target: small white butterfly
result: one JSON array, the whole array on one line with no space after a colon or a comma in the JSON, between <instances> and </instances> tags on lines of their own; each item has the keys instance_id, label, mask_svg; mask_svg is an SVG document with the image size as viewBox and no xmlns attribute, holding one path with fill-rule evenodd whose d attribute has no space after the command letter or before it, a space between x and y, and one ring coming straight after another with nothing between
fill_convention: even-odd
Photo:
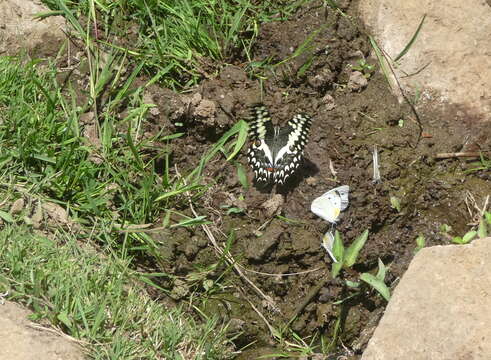
<instances>
[{"instance_id":1,"label":"small white butterfly","mask_svg":"<svg viewBox=\"0 0 491 360\"><path fill-rule=\"evenodd\" d=\"M325 193L319 197L314 200L311 205L311 211L318 216L327 221L331 223L336 223L339 217L341 211L345 210L349 203L348 195L349 191L349 185L344 185L333 189Z\"/></svg>"},{"instance_id":2,"label":"small white butterfly","mask_svg":"<svg viewBox=\"0 0 491 360\"><path fill-rule=\"evenodd\" d=\"M328 253L334 262L338 262L333 253L333 247L335 239L334 235L333 235L332 231L329 231L323 236L322 241L322 246Z\"/></svg>"}]
</instances>

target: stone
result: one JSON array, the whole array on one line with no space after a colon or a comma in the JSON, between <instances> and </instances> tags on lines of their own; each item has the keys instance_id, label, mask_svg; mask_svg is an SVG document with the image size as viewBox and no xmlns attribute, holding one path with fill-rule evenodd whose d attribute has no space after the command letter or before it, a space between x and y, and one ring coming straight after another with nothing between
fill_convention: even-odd
<instances>
[{"instance_id":1,"label":"stone","mask_svg":"<svg viewBox=\"0 0 491 360\"><path fill-rule=\"evenodd\" d=\"M25 49L31 57L45 57L49 56L54 57L57 53L63 42L66 41L66 36L63 30L67 28L64 18L60 16L52 16L42 19L35 19L34 16L38 13L49 11L39 0L2 0L0 3L0 53L3 55L15 55Z\"/></svg>"},{"instance_id":2,"label":"stone","mask_svg":"<svg viewBox=\"0 0 491 360\"><path fill-rule=\"evenodd\" d=\"M349 77L348 85L347 86L350 91L352 91L356 92L361 90L367 86L368 85L368 81L366 77L361 72L357 71L352 71Z\"/></svg>"},{"instance_id":3,"label":"stone","mask_svg":"<svg viewBox=\"0 0 491 360\"><path fill-rule=\"evenodd\" d=\"M280 194L275 194L269 199L264 202L261 206L261 207L265 209L266 215L268 218L273 216L279 212L284 203L284 199L282 195Z\"/></svg>"},{"instance_id":4,"label":"stone","mask_svg":"<svg viewBox=\"0 0 491 360\"><path fill-rule=\"evenodd\" d=\"M428 101L432 104L436 104L444 110L456 108L461 110L455 111L459 119L476 122L491 121L491 33L491 6L485 0L470 0L464 3L458 0L439 1L423 0L396 1L388 0L361 0L359 4L360 15L382 49L393 59L401 52L412 38L425 14L426 18L416 40L403 58L398 61L399 65L394 68L401 86L410 93L420 92L420 102ZM397 84L393 81L393 90L399 95ZM464 115L459 116L459 111Z\"/></svg>"},{"instance_id":5,"label":"stone","mask_svg":"<svg viewBox=\"0 0 491 360\"><path fill-rule=\"evenodd\" d=\"M81 360L85 358L81 349L72 341L68 340L67 336L63 337L51 331L49 332L30 322L27 319L31 312L12 302L7 301L0 306L0 359L19 360Z\"/></svg>"},{"instance_id":6,"label":"stone","mask_svg":"<svg viewBox=\"0 0 491 360\"><path fill-rule=\"evenodd\" d=\"M408 269L394 291L385 313L371 338L361 360L370 360L409 359L413 360L482 359L491 359L491 238L477 239L468 245L458 245L438 246L421 249L413 259Z\"/></svg>"}]
</instances>

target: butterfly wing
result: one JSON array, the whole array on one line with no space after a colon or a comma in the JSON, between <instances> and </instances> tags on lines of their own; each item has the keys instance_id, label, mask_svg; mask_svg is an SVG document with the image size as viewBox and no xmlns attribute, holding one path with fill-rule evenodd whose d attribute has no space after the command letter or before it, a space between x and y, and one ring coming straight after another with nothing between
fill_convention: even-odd
<instances>
[{"instance_id":1,"label":"butterfly wing","mask_svg":"<svg viewBox=\"0 0 491 360\"><path fill-rule=\"evenodd\" d=\"M345 210L348 207L349 203L349 187L348 185L344 185L342 186L341 186L331 190L333 192L335 192L340 196L341 200L341 211Z\"/></svg>"},{"instance_id":2,"label":"butterfly wing","mask_svg":"<svg viewBox=\"0 0 491 360\"><path fill-rule=\"evenodd\" d=\"M289 121L287 125L279 131L278 135L275 139L274 148L274 164L275 168L274 175L274 181L278 183L283 184L289 176L291 176L300 164L302 157L304 148L307 142L309 132L312 121L312 118L306 114L297 114Z\"/></svg>"},{"instance_id":3,"label":"butterfly wing","mask_svg":"<svg viewBox=\"0 0 491 360\"><path fill-rule=\"evenodd\" d=\"M314 200L311 205L311 211L318 216L327 221L331 223L336 223L337 220L341 211L341 197L335 192L330 191L315 199Z\"/></svg>"},{"instance_id":4,"label":"butterfly wing","mask_svg":"<svg viewBox=\"0 0 491 360\"><path fill-rule=\"evenodd\" d=\"M335 238L332 232L330 231L329 231L323 236L322 241L322 246L328 253L331 258L334 262L339 262L336 258L333 253L333 249Z\"/></svg>"},{"instance_id":5,"label":"butterfly wing","mask_svg":"<svg viewBox=\"0 0 491 360\"><path fill-rule=\"evenodd\" d=\"M267 143L271 143L274 133L274 127L269 113L265 106L261 104L257 104L252 107L249 122L249 136L252 142L247 154L248 158L248 161L254 172L257 180L266 182L273 178L274 171L272 151Z\"/></svg>"}]
</instances>

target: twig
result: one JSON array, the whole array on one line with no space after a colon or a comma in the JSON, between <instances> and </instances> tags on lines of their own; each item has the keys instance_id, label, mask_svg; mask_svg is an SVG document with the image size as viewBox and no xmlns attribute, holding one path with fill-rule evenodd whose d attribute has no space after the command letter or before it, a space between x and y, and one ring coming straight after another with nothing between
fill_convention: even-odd
<instances>
[{"instance_id":1,"label":"twig","mask_svg":"<svg viewBox=\"0 0 491 360\"><path fill-rule=\"evenodd\" d=\"M479 157L481 153L477 152L455 152L453 153L437 153L434 158L437 159L457 158L462 157Z\"/></svg>"},{"instance_id":2,"label":"twig","mask_svg":"<svg viewBox=\"0 0 491 360\"><path fill-rule=\"evenodd\" d=\"M240 267L232 256L229 252L225 252L218 244L213 234L210 229L206 224L202 224L201 226L203 230L208 237L217 252L226 259L229 264L233 266L238 275L244 279L260 296L264 298L273 309L278 309L272 298L260 290L242 271ZM189 191L184 192L188 197L188 202L191 210L195 217L198 217L198 215L194 208ZM177 166L175 166L175 170L177 175L181 177L178 171ZM183 183L187 186L186 180L183 178Z\"/></svg>"},{"instance_id":3,"label":"twig","mask_svg":"<svg viewBox=\"0 0 491 360\"><path fill-rule=\"evenodd\" d=\"M279 274L260 272L248 269L243 266L239 264L237 265L241 267L241 268L248 272L254 273L259 275L277 277L285 277L292 276L301 275L317 271L323 269L323 267L321 267L314 269L299 272L291 273Z\"/></svg>"},{"instance_id":4,"label":"twig","mask_svg":"<svg viewBox=\"0 0 491 360\"><path fill-rule=\"evenodd\" d=\"M487 195L482 209L481 210L481 219L484 215L484 213L485 213L488 206L490 195Z\"/></svg>"},{"instance_id":5,"label":"twig","mask_svg":"<svg viewBox=\"0 0 491 360\"><path fill-rule=\"evenodd\" d=\"M274 327L270 324L263 314L259 311L249 299L243 293L243 295L246 300L250 305L253 309L265 323L268 328L270 332L273 337L276 337L277 332Z\"/></svg>"},{"instance_id":6,"label":"twig","mask_svg":"<svg viewBox=\"0 0 491 360\"><path fill-rule=\"evenodd\" d=\"M391 63L388 59L390 57L383 48L381 50L389 68L397 85L401 95L406 102L410 107L412 112L415 117L419 130L418 138L416 144L417 145L422 137L423 130L423 126L421 120L417 111L414 105L408 98L401 84Z\"/></svg>"}]
</instances>

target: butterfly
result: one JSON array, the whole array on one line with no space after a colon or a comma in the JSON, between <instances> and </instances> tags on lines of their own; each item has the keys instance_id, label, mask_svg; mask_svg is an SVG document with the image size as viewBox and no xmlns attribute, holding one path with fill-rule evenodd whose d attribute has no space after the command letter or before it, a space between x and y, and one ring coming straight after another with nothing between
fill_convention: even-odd
<instances>
[{"instance_id":1,"label":"butterfly","mask_svg":"<svg viewBox=\"0 0 491 360\"><path fill-rule=\"evenodd\" d=\"M297 114L284 127L274 126L267 108L261 104L257 104L252 107L251 114L249 121L249 136L251 137L252 143L248 151L248 161L254 171L256 179L263 182L271 182L280 184L284 184L287 178L292 175L299 166L302 158L304 148L306 144L310 127L312 122L312 118L306 114Z\"/></svg>"},{"instance_id":2,"label":"butterfly","mask_svg":"<svg viewBox=\"0 0 491 360\"><path fill-rule=\"evenodd\" d=\"M336 223L339 217L341 211L345 210L349 203L348 195L349 195L349 185L344 185L333 189L325 193L319 197L314 200L311 205L311 211L318 216L327 221L331 223Z\"/></svg>"},{"instance_id":3,"label":"butterfly","mask_svg":"<svg viewBox=\"0 0 491 360\"><path fill-rule=\"evenodd\" d=\"M328 253L331 258L334 262L338 262L338 261L334 255L333 250L334 243L335 239L335 235L333 235L332 231L327 231L329 232L326 232L322 239L322 246Z\"/></svg>"}]
</instances>

